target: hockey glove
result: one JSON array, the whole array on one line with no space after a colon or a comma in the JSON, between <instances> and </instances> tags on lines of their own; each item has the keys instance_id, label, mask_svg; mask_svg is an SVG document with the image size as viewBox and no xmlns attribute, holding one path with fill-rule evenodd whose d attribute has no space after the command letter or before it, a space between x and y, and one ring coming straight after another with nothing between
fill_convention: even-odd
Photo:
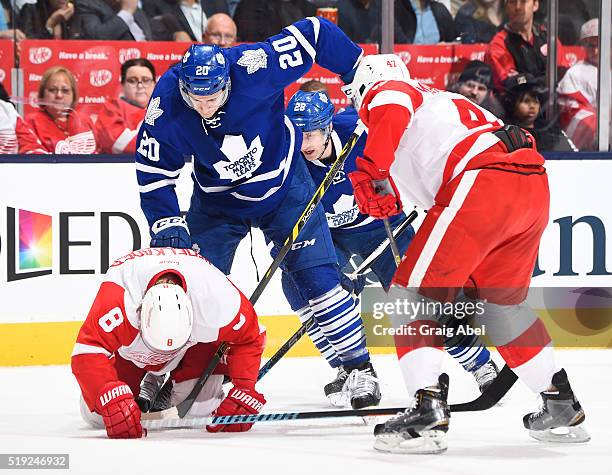
<instances>
[{"instance_id":1,"label":"hockey glove","mask_svg":"<svg viewBox=\"0 0 612 475\"><path fill-rule=\"evenodd\" d=\"M232 387L227 396L221 403L212 416L247 415L255 415L259 413L266 402L265 397L254 389L239 388ZM243 423L239 424L218 424L205 426L208 432L242 432L247 431L252 427L253 423Z\"/></svg>"},{"instance_id":2,"label":"hockey glove","mask_svg":"<svg viewBox=\"0 0 612 475\"><path fill-rule=\"evenodd\" d=\"M120 381L114 381L108 383L103 386L96 400L95 411L102 416L106 429L108 438L140 438L146 435L146 429L143 431L141 424L141 412L135 401L130 387L126 384Z\"/></svg>"},{"instance_id":3,"label":"hockey glove","mask_svg":"<svg viewBox=\"0 0 612 475\"><path fill-rule=\"evenodd\" d=\"M349 173L349 178L353 186L355 199L359 208L360 212L379 219L388 218L397 214L401 211L402 205L398 191L388 171L378 169L375 164L366 158L360 158L356 159L357 170L353 172Z\"/></svg>"},{"instance_id":4,"label":"hockey glove","mask_svg":"<svg viewBox=\"0 0 612 475\"><path fill-rule=\"evenodd\" d=\"M188 228L185 219L181 217L176 216L159 219L155 222L151 229L152 237L150 243L150 247L162 247L185 248L192 248L192 243Z\"/></svg>"}]
</instances>

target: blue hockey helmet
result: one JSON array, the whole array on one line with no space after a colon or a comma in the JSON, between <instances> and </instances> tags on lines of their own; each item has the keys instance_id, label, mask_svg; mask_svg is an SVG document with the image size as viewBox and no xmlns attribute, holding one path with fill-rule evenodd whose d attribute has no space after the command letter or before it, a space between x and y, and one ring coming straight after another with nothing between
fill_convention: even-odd
<instances>
[{"instance_id":1,"label":"blue hockey helmet","mask_svg":"<svg viewBox=\"0 0 612 475\"><path fill-rule=\"evenodd\" d=\"M211 95L225 88L229 83L229 64L220 47L216 45L194 44L184 54L182 60L179 73L179 83L183 92L201 96Z\"/></svg>"},{"instance_id":2,"label":"blue hockey helmet","mask_svg":"<svg viewBox=\"0 0 612 475\"><path fill-rule=\"evenodd\" d=\"M308 132L320 129L324 129L331 123L334 112L334 107L329 97L326 93L321 91L313 92L298 91L293 95L288 104L286 114L293 123L304 132Z\"/></svg>"}]
</instances>

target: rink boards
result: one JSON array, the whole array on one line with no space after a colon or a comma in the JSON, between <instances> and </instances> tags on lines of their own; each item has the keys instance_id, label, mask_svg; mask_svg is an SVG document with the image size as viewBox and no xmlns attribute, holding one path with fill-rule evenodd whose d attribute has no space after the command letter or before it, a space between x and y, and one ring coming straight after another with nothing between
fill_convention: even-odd
<instances>
[{"instance_id":1,"label":"rink boards","mask_svg":"<svg viewBox=\"0 0 612 475\"><path fill-rule=\"evenodd\" d=\"M130 163L81 163L68 158L58 163L3 163L0 178L0 349L0 365L56 364L67 362L76 335L93 299L102 275L113 258L148 244L148 228L140 209L134 166ZM543 237L533 285L537 287L571 287L576 289L612 287L612 266L609 256L612 227L611 196L609 178L612 174L612 160L565 160L547 162L551 189L551 212L549 225ZM586 319L584 312L572 321L571 303L553 311L569 313L566 320L572 323L560 327L548 320L549 331L554 335L568 333L576 336L575 346L592 347L612 347L611 320L606 311L608 299L605 293L601 299L601 309L591 308ZM283 297L277 274L255 307L268 331L268 355L287 339L299 324ZM254 231L252 245L248 237L240 244L230 278L248 295L257 284L255 265L250 256L251 244L261 277L271 261L261 233ZM191 165L187 164L178 181L177 188L181 209L187 210L191 189ZM315 355L315 348L305 338L291 353L295 356ZM383 347L378 352L393 352L391 347ZM540 310L546 322L550 315Z\"/></svg>"}]
</instances>

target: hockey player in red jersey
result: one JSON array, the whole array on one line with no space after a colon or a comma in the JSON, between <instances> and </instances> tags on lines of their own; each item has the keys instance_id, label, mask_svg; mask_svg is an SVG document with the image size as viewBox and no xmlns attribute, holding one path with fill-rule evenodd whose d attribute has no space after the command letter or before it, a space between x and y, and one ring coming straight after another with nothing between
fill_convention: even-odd
<instances>
[{"instance_id":1,"label":"hockey player in red jersey","mask_svg":"<svg viewBox=\"0 0 612 475\"><path fill-rule=\"evenodd\" d=\"M428 213L407 251L394 277L396 289L408 303L421 305L415 313L390 315L395 326L412 327L415 336L395 337L399 362L409 394L415 396L415 405L375 429L375 448L386 452L409 453L437 453L445 450L450 414L447 402L448 377L441 373L442 352L440 339L431 329L440 326L435 313L427 315L438 304L452 304L460 289L481 305L473 324L486 330L486 334L512 369L533 391L541 393L543 406L540 412L525 415L523 422L533 437L540 440L587 441L589 436L578 426L584 419L584 413L572 391L565 370L556 368L550 337L535 313L524 303L538 252L540 237L548 221L549 193L544 159L537 151L532 137L517 126L506 126L492 114L459 95L434 89L411 79L401 59L394 55L366 56L359 65L353 82L344 88L369 130L363 157L357 158L357 170L349 175L360 211L376 218L387 218L401 211L402 203L423 207ZM549 429L567 426L567 436L556 435Z\"/></svg>"},{"instance_id":2,"label":"hockey player in red jersey","mask_svg":"<svg viewBox=\"0 0 612 475\"><path fill-rule=\"evenodd\" d=\"M231 345L225 361L219 365L198 396L188 415L195 416L245 414L258 414L266 401L263 395L256 391L255 386L265 341L265 332L260 328L255 311L246 297L216 268L196 252L188 249L154 248L135 251L112 263L80 331L72 355L72 370L80 386L86 408L82 406L82 413L89 423L102 419L109 438L142 438L141 411L135 400L145 373L162 374L169 373L173 383L171 402L176 405L188 395L221 341L226 341ZM229 431L234 432L250 430L252 424L224 425L206 426L209 432ZM228 375L234 385L225 397L221 387L224 375Z\"/></svg>"}]
</instances>

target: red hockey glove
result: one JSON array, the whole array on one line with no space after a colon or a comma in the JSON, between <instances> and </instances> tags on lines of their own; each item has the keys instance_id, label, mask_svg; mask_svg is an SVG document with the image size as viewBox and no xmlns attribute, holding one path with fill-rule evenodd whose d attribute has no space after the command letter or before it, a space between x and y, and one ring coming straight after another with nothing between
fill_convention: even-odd
<instances>
[{"instance_id":1,"label":"red hockey glove","mask_svg":"<svg viewBox=\"0 0 612 475\"><path fill-rule=\"evenodd\" d=\"M128 385L120 381L112 381L103 386L96 401L95 407L95 411L102 415L105 426L109 438L139 438L143 437L143 431L141 424L141 412L135 401L131 390ZM144 435L146 437L146 429Z\"/></svg>"},{"instance_id":2,"label":"red hockey glove","mask_svg":"<svg viewBox=\"0 0 612 475\"><path fill-rule=\"evenodd\" d=\"M357 170L353 172L349 173L349 178L353 186L355 199L361 213L380 219L387 218L397 214L401 211L402 205L398 191L388 171L378 169L370 160L361 157L356 159Z\"/></svg>"},{"instance_id":3,"label":"red hockey glove","mask_svg":"<svg viewBox=\"0 0 612 475\"><path fill-rule=\"evenodd\" d=\"M254 415L259 413L266 402L265 397L254 389L239 388L232 387L227 396L213 414L213 416L240 415ZM244 423L240 424L219 424L206 426L207 432L242 432L247 431L252 427L253 423Z\"/></svg>"}]
</instances>

